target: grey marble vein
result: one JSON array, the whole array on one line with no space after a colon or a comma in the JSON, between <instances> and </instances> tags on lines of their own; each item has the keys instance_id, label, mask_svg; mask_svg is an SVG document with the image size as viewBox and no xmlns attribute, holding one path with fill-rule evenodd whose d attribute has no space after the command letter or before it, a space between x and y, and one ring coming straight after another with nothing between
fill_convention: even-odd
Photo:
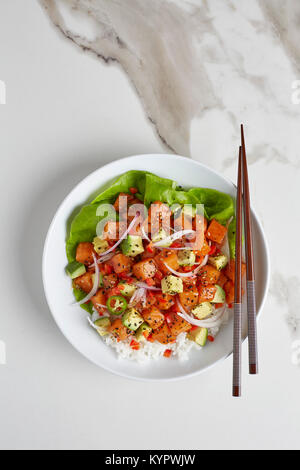
<instances>
[{"instance_id":1,"label":"grey marble vein","mask_svg":"<svg viewBox=\"0 0 300 470\"><path fill-rule=\"evenodd\" d=\"M117 62L128 75L142 102L146 113L164 143L177 153L191 156L220 169L230 168L236 160L233 150L238 142L239 125L242 120L248 124L252 137L248 142L250 164L259 161L289 163L298 169L300 158L294 151L293 140L298 141L298 130L295 125L295 117L299 117L299 107L291 104L292 84L296 77L291 58L296 62L300 49L297 44L299 7L291 0L286 15L278 1L213 0L200 2L195 0L84 0L40 0L53 22L65 36L83 49L91 52L107 62ZM284 123L291 133L290 145L286 145L277 131ZM217 142L208 142L206 135L213 125L218 129ZM292 29L287 29L287 23L292 20Z\"/></svg>"},{"instance_id":2,"label":"grey marble vein","mask_svg":"<svg viewBox=\"0 0 300 470\"><path fill-rule=\"evenodd\" d=\"M300 323L300 279L296 276L292 276L287 278L278 272L273 275L272 283L270 291L278 303L285 308L284 313L287 322L293 334L299 333Z\"/></svg>"}]
</instances>

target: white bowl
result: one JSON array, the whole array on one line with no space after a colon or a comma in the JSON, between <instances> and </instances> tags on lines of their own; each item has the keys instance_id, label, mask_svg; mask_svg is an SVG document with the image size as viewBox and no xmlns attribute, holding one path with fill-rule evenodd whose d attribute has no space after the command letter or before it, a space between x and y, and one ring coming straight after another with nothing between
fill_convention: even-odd
<instances>
[{"instance_id":1,"label":"white bowl","mask_svg":"<svg viewBox=\"0 0 300 470\"><path fill-rule=\"evenodd\" d=\"M160 176L170 178L175 180L184 187L204 187L217 189L235 197L236 191L234 184L211 169L199 163L184 157L169 155L142 155L127 158L113 162L95 171L76 186L61 204L50 226L45 243L43 259L43 280L46 297L53 316L59 328L72 345L87 358L91 361L107 370L119 375L140 380L173 380L194 375L203 371L212 366L232 353L232 318L228 324L223 326L215 342L209 344L200 351L192 351L188 361L180 362L177 358L152 360L145 364L141 364L128 360L118 359L114 350L105 345L88 325L86 317L87 313L79 307L70 306L73 296L69 279L65 273L65 267L67 263L65 251L65 242L68 223L74 209L90 201L92 195L100 191L112 181L125 172L133 169L150 171ZM269 260L267 244L261 225L256 216L252 210L253 237L255 256L255 263L257 310L259 316L263 308L269 286ZM246 337L246 315L244 314L243 336Z\"/></svg>"}]
</instances>

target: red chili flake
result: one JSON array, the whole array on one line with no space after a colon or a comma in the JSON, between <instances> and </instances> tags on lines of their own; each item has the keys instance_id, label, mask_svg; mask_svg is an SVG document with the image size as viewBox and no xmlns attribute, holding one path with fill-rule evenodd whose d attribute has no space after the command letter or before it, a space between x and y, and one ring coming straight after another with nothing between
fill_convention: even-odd
<instances>
[{"instance_id":1,"label":"red chili flake","mask_svg":"<svg viewBox=\"0 0 300 470\"><path fill-rule=\"evenodd\" d=\"M209 335L208 338L207 336L208 341L213 342L215 341L215 338L214 337Z\"/></svg>"},{"instance_id":2,"label":"red chili flake","mask_svg":"<svg viewBox=\"0 0 300 470\"><path fill-rule=\"evenodd\" d=\"M131 194L136 194L138 191L138 189L134 187L132 187L128 190L130 190Z\"/></svg>"},{"instance_id":3,"label":"red chili flake","mask_svg":"<svg viewBox=\"0 0 300 470\"><path fill-rule=\"evenodd\" d=\"M165 349L164 356L164 357L169 358L172 354L172 350L168 349L166 351Z\"/></svg>"}]
</instances>

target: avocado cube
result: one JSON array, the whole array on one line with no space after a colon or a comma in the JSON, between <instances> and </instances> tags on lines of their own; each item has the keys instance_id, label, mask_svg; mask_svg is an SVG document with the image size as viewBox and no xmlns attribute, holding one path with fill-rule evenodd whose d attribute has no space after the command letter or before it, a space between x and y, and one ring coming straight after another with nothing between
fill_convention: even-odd
<instances>
[{"instance_id":1,"label":"avocado cube","mask_svg":"<svg viewBox=\"0 0 300 470\"><path fill-rule=\"evenodd\" d=\"M182 209L182 215L187 216L192 218L195 217L197 210L196 212L196 208L189 204L186 204Z\"/></svg>"},{"instance_id":2,"label":"avocado cube","mask_svg":"<svg viewBox=\"0 0 300 470\"><path fill-rule=\"evenodd\" d=\"M218 285L215 285L215 286L217 290L215 294L214 299L210 302L215 303L221 303L219 304L225 303L226 297L225 291Z\"/></svg>"},{"instance_id":3,"label":"avocado cube","mask_svg":"<svg viewBox=\"0 0 300 470\"><path fill-rule=\"evenodd\" d=\"M164 294L175 295L183 292L183 283L182 279L172 275L170 275L161 280L162 291Z\"/></svg>"},{"instance_id":4,"label":"avocado cube","mask_svg":"<svg viewBox=\"0 0 300 470\"><path fill-rule=\"evenodd\" d=\"M121 243L121 247L123 254L127 256L134 257L144 252L143 242L142 237L138 236L128 235L126 239Z\"/></svg>"},{"instance_id":5,"label":"avocado cube","mask_svg":"<svg viewBox=\"0 0 300 470\"><path fill-rule=\"evenodd\" d=\"M193 309L192 310L193 315L200 320L205 318L207 317L213 312L213 308L210 302L203 302L199 304Z\"/></svg>"},{"instance_id":6,"label":"avocado cube","mask_svg":"<svg viewBox=\"0 0 300 470\"><path fill-rule=\"evenodd\" d=\"M69 263L66 269L67 274L72 278L70 279L74 279L82 275L86 272L86 268L85 265L76 261L72 261L74 262Z\"/></svg>"},{"instance_id":7,"label":"avocado cube","mask_svg":"<svg viewBox=\"0 0 300 470\"><path fill-rule=\"evenodd\" d=\"M206 343L208 335L208 330L209 329L200 327L196 329L191 331L187 336L188 339L195 342L196 343L201 346L204 347Z\"/></svg>"},{"instance_id":8,"label":"avocado cube","mask_svg":"<svg viewBox=\"0 0 300 470\"><path fill-rule=\"evenodd\" d=\"M134 284L130 284L124 281L122 281L118 284L123 287L120 288L123 296L127 297L131 297L134 293L137 288Z\"/></svg>"},{"instance_id":9,"label":"avocado cube","mask_svg":"<svg viewBox=\"0 0 300 470\"><path fill-rule=\"evenodd\" d=\"M154 243L159 242L166 239L166 243L162 244L159 245L162 247L168 247L170 246L172 242L169 239L165 230L164 229L160 229L152 238L152 242Z\"/></svg>"},{"instance_id":10,"label":"avocado cube","mask_svg":"<svg viewBox=\"0 0 300 470\"><path fill-rule=\"evenodd\" d=\"M146 339L150 334L152 330L152 329L145 321L137 330L135 334L135 336L137 341L142 341Z\"/></svg>"},{"instance_id":11,"label":"avocado cube","mask_svg":"<svg viewBox=\"0 0 300 470\"><path fill-rule=\"evenodd\" d=\"M99 319L94 322L95 326L97 327L97 331L100 336L103 336L108 335L108 329L111 325L111 322L109 318L108 317L104 317Z\"/></svg>"},{"instance_id":12,"label":"avocado cube","mask_svg":"<svg viewBox=\"0 0 300 470\"><path fill-rule=\"evenodd\" d=\"M221 270L227 265L228 261L228 259L226 255L222 254L215 256L210 256L208 259L208 263L214 267L219 270Z\"/></svg>"},{"instance_id":13,"label":"avocado cube","mask_svg":"<svg viewBox=\"0 0 300 470\"><path fill-rule=\"evenodd\" d=\"M181 266L192 266L194 265L196 260L196 256L194 252L190 250L180 250L178 254L178 264Z\"/></svg>"},{"instance_id":14,"label":"avocado cube","mask_svg":"<svg viewBox=\"0 0 300 470\"><path fill-rule=\"evenodd\" d=\"M144 322L144 320L142 316L138 313L136 309L132 308L129 308L124 314L122 317L122 322L125 327L132 331L136 331Z\"/></svg>"},{"instance_id":15,"label":"avocado cube","mask_svg":"<svg viewBox=\"0 0 300 470\"><path fill-rule=\"evenodd\" d=\"M93 241L94 248L95 252L99 255L103 253L107 250L109 246L107 241L102 239L99 237L95 237Z\"/></svg>"}]
</instances>

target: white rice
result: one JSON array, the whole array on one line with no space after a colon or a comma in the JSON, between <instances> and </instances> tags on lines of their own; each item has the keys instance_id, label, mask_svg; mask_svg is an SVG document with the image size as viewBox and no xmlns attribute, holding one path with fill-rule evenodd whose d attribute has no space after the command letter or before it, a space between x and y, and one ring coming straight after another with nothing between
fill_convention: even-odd
<instances>
[{"instance_id":1,"label":"white rice","mask_svg":"<svg viewBox=\"0 0 300 470\"><path fill-rule=\"evenodd\" d=\"M172 350L172 357L176 357L181 361L187 361L189 357L189 354L192 349L201 350L202 348L193 341L190 341L187 337L187 333L181 333L177 338L175 343L164 345L156 341L152 343L146 340L140 342L140 350L133 350L130 346L132 338L130 338L124 341L119 341L111 334L101 337L101 339L105 342L107 346L112 347L116 352L119 359L125 359L135 361L142 363L152 360L157 360L163 357L165 350ZM209 331L209 335L216 337L220 329L221 325L220 327L210 328ZM223 319L222 324L227 324L230 313L230 310L227 308ZM94 310L91 319L93 322L100 318L98 311Z\"/></svg>"},{"instance_id":2,"label":"white rice","mask_svg":"<svg viewBox=\"0 0 300 470\"><path fill-rule=\"evenodd\" d=\"M202 348L194 342L187 339L186 333L182 333L177 338L176 342L171 344L165 345L161 344L156 341L152 343L146 340L140 343L140 350L133 350L130 346L131 339L129 340L117 342L113 335L109 335L102 337L102 338L106 344L116 350L119 359L128 359L142 363L151 360L157 360L161 358L166 350L172 350L172 357L177 357L180 361L184 361L188 360L189 352L193 349L199 350Z\"/></svg>"}]
</instances>

